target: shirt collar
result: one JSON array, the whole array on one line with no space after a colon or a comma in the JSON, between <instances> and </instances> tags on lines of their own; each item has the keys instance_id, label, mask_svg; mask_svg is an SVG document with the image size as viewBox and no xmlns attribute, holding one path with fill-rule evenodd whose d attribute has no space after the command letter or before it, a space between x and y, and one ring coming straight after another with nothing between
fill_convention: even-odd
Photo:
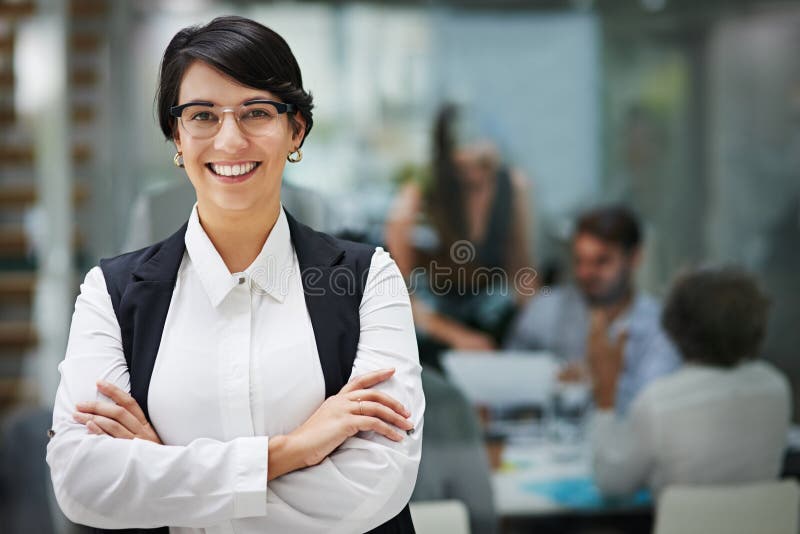
<instances>
[{"instance_id":1,"label":"shirt collar","mask_svg":"<svg viewBox=\"0 0 800 534\"><path fill-rule=\"evenodd\" d=\"M283 302L289 287L289 279L293 273L294 252L286 216L281 205L279 216L262 249L251 265L244 272L244 276L252 291L259 294L268 294L279 302ZM192 210L187 226L185 241L187 252L202 284L213 306L217 307L238 283L243 273L230 273L224 262L200 223L196 203Z\"/></svg>"},{"instance_id":2,"label":"shirt collar","mask_svg":"<svg viewBox=\"0 0 800 534\"><path fill-rule=\"evenodd\" d=\"M609 325L609 332L614 336L618 335L624 331L630 335L633 329L638 328L640 322L647 313L646 306L646 299L640 292L636 292L633 297L632 301L628 307Z\"/></svg>"}]
</instances>

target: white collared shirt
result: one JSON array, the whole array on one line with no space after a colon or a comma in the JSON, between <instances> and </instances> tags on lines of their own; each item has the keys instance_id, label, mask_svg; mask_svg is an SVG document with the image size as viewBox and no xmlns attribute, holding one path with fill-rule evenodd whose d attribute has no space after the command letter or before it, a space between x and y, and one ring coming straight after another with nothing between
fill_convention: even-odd
<instances>
[{"instance_id":1,"label":"white collared shirt","mask_svg":"<svg viewBox=\"0 0 800 534\"><path fill-rule=\"evenodd\" d=\"M179 271L149 389L148 404L151 420L164 445L139 439L129 440L91 435L71 417L78 401L106 399L96 391L95 381L102 378L130 391L130 380L121 345L120 331L100 267L93 268L87 275L76 304L54 410L54 436L49 443L47 457L58 501L66 516L78 523L109 529L171 525L170 533L366 532L400 512L412 493L420 456L424 405L415 335L407 291L395 262L379 247L374 252L360 308L361 331L352 377L387 366L397 368L394 377L376 387L407 406L416 430L399 444L369 432L350 438L319 465L287 474L267 483L268 436L287 434L305 421L325 399L325 383L286 217L283 209L256 261L242 273L230 273L201 225L195 205L185 235L186 249Z\"/></svg>"},{"instance_id":2,"label":"white collared shirt","mask_svg":"<svg viewBox=\"0 0 800 534\"><path fill-rule=\"evenodd\" d=\"M729 369L687 364L675 373L652 382L633 402L629 415L623 418L608 410L596 412L592 424L594 478L602 492L609 495L625 495L645 485L657 493L670 484L706 485L743 483L774 479L779 475L786 446L791 413L791 393L787 379L766 361L751 361Z\"/></svg>"}]
</instances>

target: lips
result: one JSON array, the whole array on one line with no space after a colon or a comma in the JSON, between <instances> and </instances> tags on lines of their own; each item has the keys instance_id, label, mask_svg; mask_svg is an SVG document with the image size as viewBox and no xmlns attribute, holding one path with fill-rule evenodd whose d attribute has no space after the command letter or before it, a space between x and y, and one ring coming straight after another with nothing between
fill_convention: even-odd
<instances>
[{"instance_id":1,"label":"lips","mask_svg":"<svg viewBox=\"0 0 800 534\"><path fill-rule=\"evenodd\" d=\"M205 165L216 178L224 183L239 183L244 181L251 177L255 171L261 164L261 162L251 161L244 161L233 163L222 163L210 162Z\"/></svg>"},{"instance_id":2,"label":"lips","mask_svg":"<svg viewBox=\"0 0 800 534\"><path fill-rule=\"evenodd\" d=\"M241 162L233 164L213 163L208 163L207 166L213 172L221 176L234 177L241 176L249 173L261 164L254 161L248 162Z\"/></svg>"}]
</instances>

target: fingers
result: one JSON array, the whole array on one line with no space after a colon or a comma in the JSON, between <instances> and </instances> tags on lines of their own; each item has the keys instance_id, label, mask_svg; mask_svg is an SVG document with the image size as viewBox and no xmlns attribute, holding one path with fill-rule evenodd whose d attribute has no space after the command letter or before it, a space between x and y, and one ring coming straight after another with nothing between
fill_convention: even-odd
<instances>
[{"instance_id":1,"label":"fingers","mask_svg":"<svg viewBox=\"0 0 800 534\"><path fill-rule=\"evenodd\" d=\"M373 431L393 441L399 442L403 440L403 435L388 424L380 419L374 417L364 416L356 416L356 420L357 428L361 431Z\"/></svg>"},{"instance_id":2,"label":"fingers","mask_svg":"<svg viewBox=\"0 0 800 534\"><path fill-rule=\"evenodd\" d=\"M90 432L96 434L104 433L117 438L133 439L134 434L115 420L100 415L76 413L72 415L76 421L85 424Z\"/></svg>"},{"instance_id":3,"label":"fingers","mask_svg":"<svg viewBox=\"0 0 800 534\"><path fill-rule=\"evenodd\" d=\"M87 421L86 426L90 434L103 435L107 435L97 424L92 421Z\"/></svg>"},{"instance_id":4,"label":"fingers","mask_svg":"<svg viewBox=\"0 0 800 534\"><path fill-rule=\"evenodd\" d=\"M380 419L385 422L406 431L413 429L413 424L407 419L381 403L361 400L356 405L354 413L363 416L369 416Z\"/></svg>"},{"instance_id":5,"label":"fingers","mask_svg":"<svg viewBox=\"0 0 800 534\"><path fill-rule=\"evenodd\" d=\"M353 401L370 401L382 404L386 406L398 414L404 417L410 417L411 413L398 401L386 393L372 389L367 390L359 390L348 393L347 398Z\"/></svg>"},{"instance_id":6,"label":"fingers","mask_svg":"<svg viewBox=\"0 0 800 534\"><path fill-rule=\"evenodd\" d=\"M561 369L558 374L558 380L561 382L578 382L582 381L586 378L587 370L584 364L576 362L568 364Z\"/></svg>"},{"instance_id":7,"label":"fingers","mask_svg":"<svg viewBox=\"0 0 800 534\"><path fill-rule=\"evenodd\" d=\"M101 380L97 382L98 390L112 400L118 405L124 408L134 416L141 425L147 424L147 420L141 408L136 401L131 395L115 385Z\"/></svg>"},{"instance_id":8,"label":"fingers","mask_svg":"<svg viewBox=\"0 0 800 534\"><path fill-rule=\"evenodd\" d=\"M109 419L114 420L125 427L132 432L137 430L142 424L127 410L116 404L100 401L89 401L76 403L76 409L84 414L102 416Z\"/></svg>"},{"instance_id":9,"label":"fingers","mask_svg":"<svg viewBox=\"0 0 800 534\"><path fill-rule=\"evenodd\" d=\"M340 393L348 393L356 390L369 388L390 378L394 374L395 370L393 367L388 369L383 369L367 373L354 378L340 390Z\"/></svg>"},{"instance_id":10,"label":"fingers","mask_svg":"<svg viewBox=\"0 0 800 534\"><path fill-rule=\"evenodd\" d=\"M623 330L617 337L615 345L616 349L620 352L622 352L627 341L628 337L628 330Z\"/></svg>"}]
</instances>

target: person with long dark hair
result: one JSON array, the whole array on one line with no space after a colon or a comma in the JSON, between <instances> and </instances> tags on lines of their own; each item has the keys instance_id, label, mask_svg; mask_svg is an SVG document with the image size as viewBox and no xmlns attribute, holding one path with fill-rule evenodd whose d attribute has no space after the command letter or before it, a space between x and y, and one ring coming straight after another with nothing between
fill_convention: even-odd
<instances>
[{"instance_id":1,"label":"person with long dark hair","mask_svg":"<svg viewBox=\"0 0 800 534\"><path fill-rule=\"evenodd\" d=\"M184 169L198 197L187 222L172 236L150 247L102 261L87 274L77 300L57 395L47 456L58 503L70 520L102 529L152 529L173 533L248 532L413 532L408 505L419 465L424 404L410 302L400 271L386 252L319 233L297 221L280 205L281 178L286 162L300 162L302 145L312 127L312 102L289 46L277 33L254 21L237 17L224 17L178 32L167 47L161 65L157 104L161 130L176 145L175 164Z\"/></svg>"},{"instance_id":2,"label":"person with long dark hair","mask_svg":"<svg viewBox=\"0 0 800 534\"><path fill-rule=\"evenodd\" d=\"M423 362L438 366L438 353L444 348L486 350L496 348L517 305L533 294L536 282L529 253L528 231L529 201L526 180L518 170L512 169L502 162L496 145L484 125L466 110L452 105L445 105L438 114L434 126L431 163L428 180L411 181L403 186L387 223L386 242L400 269L415 292L412 296L415 320L420 337L420 351Z\"/></svg>"}]
</instances>

